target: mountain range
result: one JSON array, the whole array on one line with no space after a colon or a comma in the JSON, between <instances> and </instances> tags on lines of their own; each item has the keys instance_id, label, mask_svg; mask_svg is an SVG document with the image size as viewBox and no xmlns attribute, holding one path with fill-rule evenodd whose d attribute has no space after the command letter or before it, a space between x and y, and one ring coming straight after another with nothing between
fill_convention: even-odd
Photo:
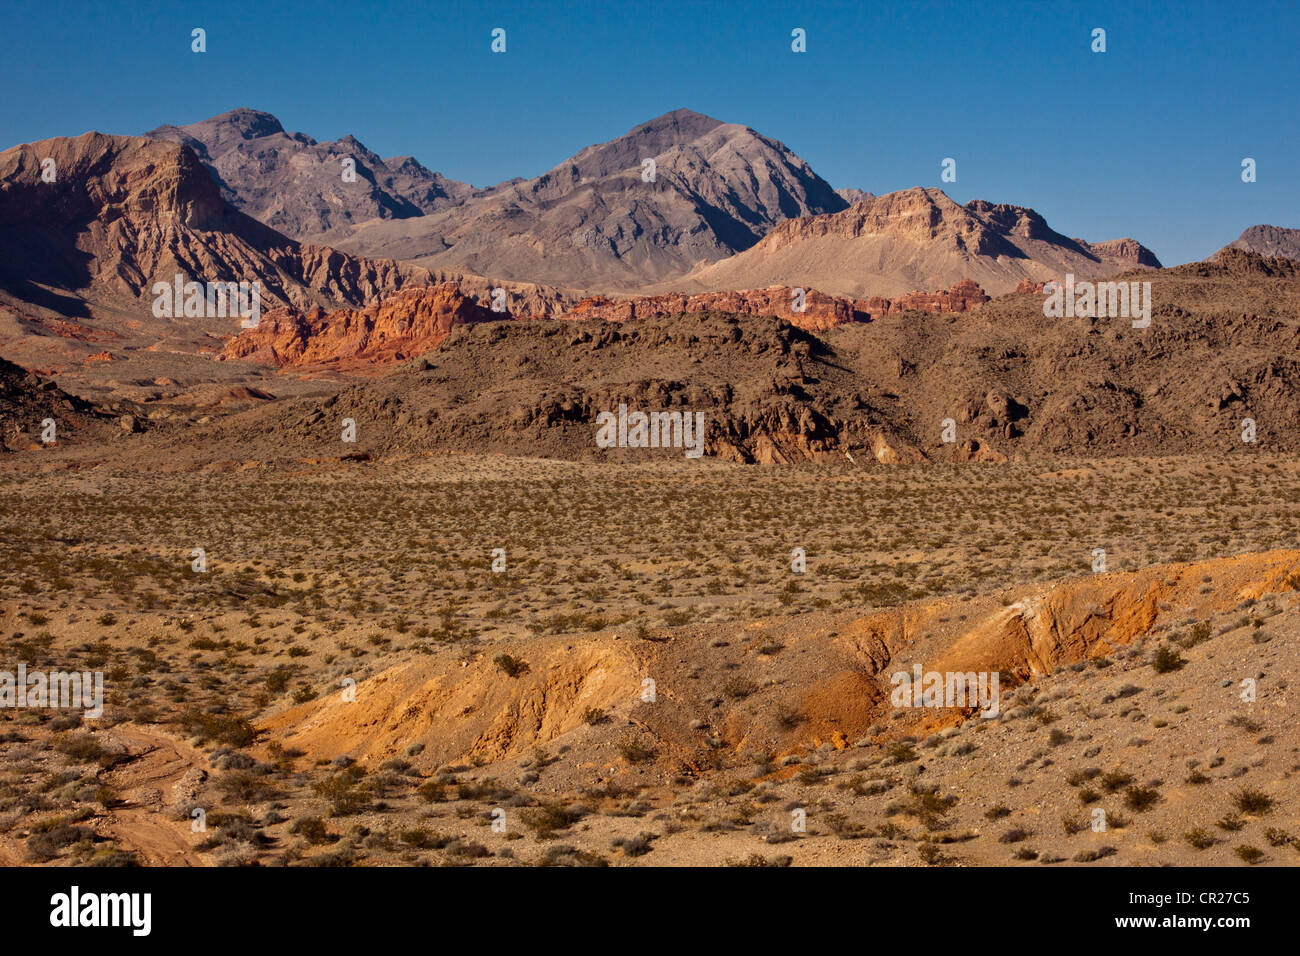
<instances>
[{"instance_id":1,"label":"mountain range","mask_svg":"<svg viewBox=\"0 0 1300 956\"><path fill-rule=\"evenodd\" d=\"M130 368L165 368L164 355L223 356L235 366L310 367L364 374L439 345L455 325L503 318L640 319L707 310L773 316L814 331L903 311L964 312L1003 294L1070 273L1083 280L1161 267L1156 256L1134 239L1091 242L1057 233L1034 209L976 199L961 206L939 189L918 187L878 196L856 188L834 189L787 147L752 130L682 109L667 113L605 143L587 147L541 176L479 189L432 171L411 157L381 158L351 136L330 143L288 131L269 113L242 108L188 125L158 127L143 138L90 133L17 146L0 153L0 354L29 368L55 373L78 369L119 389ZM179 275L203 281L257 281L271 322L232 341L239 324L229 317L159 318L149 309L150 289ZM1232 245L1264 256L1297 254L1297 231L1258 225ZM804 293L811 310L794 307Z\"/></svg>"},{"instance_id":2,"label":"mountain range","mask_svg":"<svg viewBox=\"0 0 1300 956\"><path fill-rule=\"evenodd\" d=\"M212 172L234 207L289 235L360 256L398 259L427 267L613 294L673 291L726 291L780 284L848 296L896 296L920 289L945 288L971 277L994 293L1008 291L1025 278L1041 280L1068 270L1090 279L1136 265L1159 266L1155 255L1130 238L1094 244L1055 233L1033 209L975 201L960 207L938 189L913 189L880 197L856 188L834 189L783 144L745 127L680 108L639 125L614 140L585 148L542 175L478 189L431 172L410 157L382 160L351 136L328 144L285 130L275 116L243 108L183 127L161 127L145 135L186 143ZM357 182L343 183L339 170L348 157L356 162Z\"/></svg>"},{"instance_id":3,"label":"mountain range","mask_svg":"<svg viewBox=\"0 0 1300 956\"><path fill-rule=\"evenodd\" d=\"M601 291L633 291L649 283L676 278L703 262L718 261L756 244L773 225L787 218L841 211L848 203L789 148L746 127L679 109L637 126L619 138L586 148L534 179L512 181L472 195L462 203L417 219L378 220L328 232L319 239L351 253L399 258L423 265Z\"/></svg>"},{"instance_id":4,"label":"mountain range","mask_svg":"<svg viewBox=\"0 0 1300 956\"><path fill-rule=\"evenodd\" d=\"M155 283L172 284L177 275L202 282L258 282L263 310L290 306L298 309L362 307L408 287L455 281L468 293L487 300L493 288L504 287L517 310L545 316L577 298L531 283L509 283L470 275L435 272L408 263L351 256L327 247L298 242L240 210L190 146L158 139L87 133L26 144L0 152L0 353L31 368L67 368L106 348L117 358L145 359L144 351L195 354L239 330L239 319L225 316L158 317L151 308ZM45 168L52 170L53 181L42 178Z\"/></svg>"},{"instance_id":5,"label":"mountain range","mask_svg":"<svg viewBox=\"0 0 1300 956\"><path fill-rule=\"evenodd\" d=\"M476 191L471 186L447 179L408 156L382 159L349 135L336 142L319 142L302 133L287 133L277 118L266 112L242 108L185 126L163 125L144 134L146 139L161 139L189 146L221 187L222 195L237 209L292 238L300 239L373 219L402 219L425 215L460 203ZM344 181L345 162L353 162L356 182Z\"/></svg>"},{"instance_id":6,"label":"mountain range","mask_svg":"<svg viewBox=\"0 0 1300 956\"><path fill-rule=\"evenodd\" d=\"M327 248L305 245L288 238L224 201L217 184L190 149L163 141L88 133L74 138L57 138L12 148L0 154L0 289L13 294L40 297L35 288L90 292L91 299L117 296L130 302L146 295L155 281L170 282L176 272L207 281L258 280L269 303L313 304L363 301L425 276L408 265L347 257ZM47 183L41 176L44 163L52 162L56 180Z\"/></svg>"}]
</instances>

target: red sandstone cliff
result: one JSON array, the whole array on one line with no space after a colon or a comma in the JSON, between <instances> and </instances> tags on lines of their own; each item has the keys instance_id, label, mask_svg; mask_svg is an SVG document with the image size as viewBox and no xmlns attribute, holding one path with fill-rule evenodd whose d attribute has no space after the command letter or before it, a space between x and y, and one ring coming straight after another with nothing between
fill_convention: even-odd
<instances>
[{"instance_id":1,"label":"red sandstone cliff","mask_svg":"<svg viewBox=\"0 0 1300 956\"><path fill-rule=\"evenodd\" d=\"M282 367L328 366L355 371L378 370L437 347L456 325L507 318L464 295L456 282L446 282L439 285L407 289L364 308L327 311L318 307L304 312L293 308L275 309L263 316L257 328L248 329L226 341L220 359L239 359Z\"/></svg>"},{"instance_id":2,"label":"red sandstone cliff","mask_svg":"<svg viewBox=\"0 0 1300 956\"><path fill-rule=\"evenodd\" d=\"M775 286L760 290L615 298L599 296L582 300L560 317L566 319L598 319L613 321L654 318L683 313L718 311L749 315L770 315L786 319L796 326L812 331L820 331L850 322L868 320L873 317L907 311L940 312L965 312L987 302L989 298L974 280L964 279L947 291L929 292L911 292L893 299L881 297L854 299L826 295L814 289L805 290L803 312L794 311L795 290L786 286Z\"/></svg>"},{"instance_id":3,"label":"red sandstone cliff","mask_svg":"<svg viewBox=\"0 0 1300 956\"><path fill-rule=\"evenodd\" d=\"M219 358L245 360L281 367L331 367L359 373L378 370L437 347L457 325L473 322L547 318L548 312L522 314L496 313L469 296L458 282L451 281L432 286L406 289L366 308L337 310L280 308L265 314L258 328L246 330L227 341ZM573 321L592 320L624 322L711 311L781 318L809 331L821 331L851 322L867 321L876 316L908 311L937 312L967 312L990 299L975 282L965 279L947 291L910 293L895 299L856 300L827 296L815 290L805 291L802 311L796 313L794 290L787 287L731 292L620 298L597 296L581 300L558 317Z\"/></svg>"}]
</instances>

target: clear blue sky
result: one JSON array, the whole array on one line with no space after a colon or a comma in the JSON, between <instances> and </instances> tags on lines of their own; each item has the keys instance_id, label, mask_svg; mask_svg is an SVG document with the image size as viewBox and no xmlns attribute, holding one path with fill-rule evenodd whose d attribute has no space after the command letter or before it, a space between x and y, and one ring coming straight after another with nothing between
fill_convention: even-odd
<instances>
[{"instance_id":1,"label":"clear blue sky","mask_svg":"<svg viewBox=\"0 0 1300 956\"><path fill-rule=\"evenodd\" d=\"M917 185L939 186L940 160L956 157L958 181L942 187L958 202L976 198L1033 206L1060 232L1095 240L1130 235L1148 244L1167 265L1204 257L1256 222L1299 227L1300 2L1097 3L863 2L847 3L511 3L221 2L63 3L5 0L0 11L1 146L90 130L136 134L166 122L185 124L241 105L271 111L288 128L325 141L351 133L380 155L412 154L432 169L479 186L538 174L580 149L676 107L688 107L782 140L836 187L855 186L879 193ZM1258 161L1258 182L1242 184L1239 164L1246 155ZM190 53L190 29L207 29L208 53ZM490 30L507 29L507 54L489 53ZM792 28L807 30L808 53L790 52ZM1107 53L1090 52L1092 28L1107 29Z\"/></svg>"}]
</instances>

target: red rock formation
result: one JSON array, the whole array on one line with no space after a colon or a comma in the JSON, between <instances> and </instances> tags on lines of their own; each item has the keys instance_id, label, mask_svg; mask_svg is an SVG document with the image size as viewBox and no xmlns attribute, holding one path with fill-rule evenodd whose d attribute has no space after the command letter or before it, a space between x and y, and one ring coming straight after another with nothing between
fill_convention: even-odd
<instances>
[{"instance_id":1,"label":"red rock formation","mask_svg":"<svg viewBox=\"0 0 1300 956\"><path fill-rule=\"evenodd\" d=\"M861 307L870 314L890 314L908 311L916 311L937 313L970 311L991 299L975 281L968 278L957 282L949 291L925 292L918 291L907 293L894 300L878 297L858 301Z\"/></svg>"},{"instance_id":2,"label":"red rock formation","mask_svg":"<svg viewBox=\"0 0 1300 956\"><path fill-rule=\"evenodd\" d=\"M360 373L381 369L437 347L455 326L470 322L547 318L547 312L516 315L495 312L466 295L461 282L449 281L437 285L406 289L365 308L339 310L279 308L266 312L257 328L246 330L227 341L218 359L238 359L281 367L328 367ZM913 292L894 300L883 298L857 300L828 296L811 289L804 294L804 311L794 312L795 290L782 286L749 291L614 298L599 295L581 300L560 315L560 319L623 322L711 311L779 317L809 331L821 331L852 322L867 321L876 316L907 311L963 313L990 299L974 281L964 280L945 292Z\"/></svg>"},{"instance_id":3,"label":"red rock formation","mask_svg":"<svg viewBox=\"0 0 1300 956\"><path fill-rule=\"evenodd\" d=\"M706 311L720 311L751 315L770 315L786 319L796 326L812 331L820 331L850 322L868 321L871 317L907 311L940 312L965 312L987 302L989 298L974 280L964 279L945 292L912 292L895 299L876 297L864 300L829 296L814 290L806 290L803 312L794 312L794 289L784 286L749 291L664 295L615 299L601 296L584 299L560 317L566 319L602 319L608 321L624 321Z\"/></svg>"},{"instance_id":4,"label":"red rock formation","mask_svg":"<svg viewBox=\"0 0 1300 956\"><path fill-rule=\"evenodd\" d=\"M1083 240L1076 240L1084 245L1098 257L1133 267L1163 268L1161 263L1152 252L1135 240L1130 238L1116 239L1090 243Z\"/></svg>"},{"instance_id":5,"label":"red rock formation","mask_svg":"<svg viewBox=\"0 0 1300 956\"><path fill-rule=\"evenodd\" d=\"M509 315L495 313L464 295L456 282L446 282L439 285L407 289L363 309L342 309L328 312L318 307L305 312L292 308L274 309L263 316L257 328L247 329L227 341L219 358L244 360L281 367L331 366L356 372L380 369L437 347L455 326L467 323L509 319Z\"/></svg>"}]
</instances>

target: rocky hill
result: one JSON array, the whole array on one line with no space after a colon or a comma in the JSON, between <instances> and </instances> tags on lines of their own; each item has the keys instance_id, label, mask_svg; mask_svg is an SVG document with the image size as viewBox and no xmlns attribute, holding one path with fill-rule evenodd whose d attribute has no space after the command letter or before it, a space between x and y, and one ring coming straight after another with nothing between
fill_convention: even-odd
<instances>
[{"instance_id":1,"label":"rocky hill","mask_svg":"<svg viewBox=\"0 0 1300 956\"><path fill-rule=\"evenodd\" d=\"M868 192L858 188L851 187L836 189L837 194L842 198L850 205L867 200L876 198L874 193Z\"/></svg>"},{"instance_id":2,"label":"rocky hill","mask_svg":"<svg viewBox=\"0 0 1300 956\"><path fill-rule=\"evenodd\" d=\"M30 451L46 447L43 437L46 422L53 419L55 444L78 443L102 440L114 434L142 431L144 423L130 408L109 409L68 394L52 381L0 358L0 453L18 450Z\"/></svg>"},{"instance_id":3,"label":"rocky hill","mask_svg":"<svg viewBox=\"0 0 1300 956\"><path fill-rule=\"evenodd\" d=\"M432 286L407 289L365 308L328 311L318 308L305 312L291 308L272 310L256 328L245 330L227 342L220 358L258 362L278 367L331 367L337 370L356 370L373 374L394 363L437 348L454 327L467 323L500 320L504 317L465 295L457 283L450 282Z\"/></svg>"},{"instance_id":4,"label":"rocky hill","mask_svg":"<svg viewBox=\"0 0 1300 956\"><path fill-rule=\"evenodd\" d=\"M860 201L842 212L792 219L774 226L761 242L738 255L700 269L674 284L684 290L720 290L781 284L816 288L828 294L853 297L896 296L918 289L943 288L968 277L993 295L1012 291L1023 279L1045 280L1071 272L1081 279L1096 279L1135 267L1160 267L1154 255L1134 240L1122 239L1093 244L1058 234L1033 209L976 200L961 207L939 189L914 188Z\"/></svg>"},{"instance_id":5,"label":"rocky hill","mask_svg":"<svg viewBox=\"0 0 1300 956\"><path fill-rule=\"evenodd\" d=\"M894 299L878 297L862 300L826 295L814 289L799 290L781 286L747 291L626 297L622 298L594 297L583 299L562 315L563 319L602 319L608 321L629 321L705 312L723 312L740 315L766 315L784 319L794 326L813 331L822 331L851 322L869 321L872 317L910 311L938 313L970 311L990 299L972 280L962 280L950 290L933 293L912 292ZM796 311L795 303L800 302L802 307Z\"/></svg>"},{"instance_id":6,"label":"rocky hill","mask_svg":"<svg viewBox=\"0 0 1300 956\"><path fill-rule=\"evenodd\" d=\"M19 297L36 285L138 298L147 296L155 281L171 282L177 272L199 281L260 281L266 304L359 304L408 284L428 282L428 272L391 261L356 259L327 248L299 244L233 208L222 197L216 183L189 148L156 140L88 133L75 138L60 138L14 147L0 154L0 225L6 227L0 239L0 286ZM41 180L41 163L52 158L58 177L52 184Z\"/></svg>"},{"instance_id":7,"label":"rocky hill","mask_svg":"<svg viewBox=\"0 0 1300 956\"><path fill-rule=\"evenodd\" d=\"M450 450L589 459L681 454L677 451L601 449L594 442L596 416L626 403L631 410L701 411L707 423L706 454L743 461L774 462L829 458L890 463L929 460L997 460L1012 456L1237 453L1300 448L1300 265L1239 253L1227 262L1129 273L1128 279L1150 279L1154 304L1151 327L1137 331L1127 319L1044 319L1041 294L1009 294L964 314L901 312L812 332L769 317L706 313L620 322L474 322L456 327L437 350L381 378L344 389L328 400L269 407L195 435L195 440L276 455L385 454ZM358 445L342 446L337 437L344 417L358 422ZM1244 420L1254 421L1255 443L1242 441Z\"/></svg>"},{"instance_id":8,"label":"rocky hill","mask_svg":"<svg viewBox=\"0 0 1300 956\"><path fill-rule=\"evenodd\" d=\"M1300 229L1281 227L1261 224L1249 227L1233 242L1224 249L1235 249L1255 253L1261 256L1300 260Z\"/></svg>"},{"instance_id":9,"label":"rocky hill","mask_svg":"<svg viewBox=\"0 0 1300 956\"><path fill-rule=\"evenodd\" d=\"M238 210L293 238L302 239L339 227L372 219L401 219L424 215L459 203L474 193L474 188L430 171L410 156L382 159L350 135L335 142L319 142L302 133L287 133L276 116L243 107L185 126L163 125L144 134L146 138L167 140L189 146L220 184L223 197ZM344 160L352 160L357 175L352 183L343 179Z\"/></svg>"},{"instance_id":10,"label":"rocky hill","mask_svg":"<svg viewBox=\"0 0 1300 956\"><path fill-rule=\"evenodd\" d=\"M942 293L913 293L894 299L854 300L784 287L734 292L620 297L593 296L574 301L572 296L524 288L507 288L501 312L490 309L493 290L484 282L452 276L436 287L406 289L361 310L350 308L336 310L284 308L271 311L258 328L245 330L226 341L220 357L260 363L279 368L326 368L357 375L375 375L397 362L437 348L453 327L471 322L548 319L630 322L715 312L782 319L799 328L816 331L899 312L965 312L990 300L976 284L967 280Z\"/></svg>"},{"instance_id":11,"label":"rocky hill","mask_svg":"<svg viewBox=\"0 0 1300 956\"><path fill-rule=\"evenodd\" d=\"M412 260L424 265L605 292L635 290L648 283L680 276L701 261L717 261L758 242L774 224L789 218L843 210L848 204L801 159L783 145L741 125L726 123L682 108L642 124L614 140L586 148L535 179L504 183L451 208L417 219L378 221L324 234L321 240L354 253ZM653 181L648 181L647 161L653 161Z\"/></svg>"}]
</instances>

